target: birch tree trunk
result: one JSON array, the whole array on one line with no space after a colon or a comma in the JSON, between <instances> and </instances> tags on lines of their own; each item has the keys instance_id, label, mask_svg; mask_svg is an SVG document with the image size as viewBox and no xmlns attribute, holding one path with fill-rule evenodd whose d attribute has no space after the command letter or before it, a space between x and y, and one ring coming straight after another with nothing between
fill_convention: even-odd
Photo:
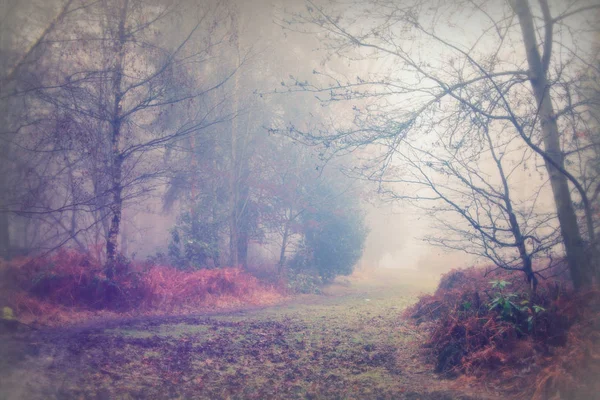
<instances>
[{"instance_id":1,"label":"birch tree trunk","mask_svg":"<svg viewBox=\"0 0 600 400\"><path fill-rule=\"evenodd\" d=\"M122 107L121 102L123 95L121 88L121 84L123 76L124 50L126 38L125 26L128 8L128 0L124 0L123 7L121 11L118 29L118 36L115 45L116 47L115 52L117 56L115 62L113 81L113 94L114 98L111 125L111 151L112 163L110 172L111 178L111 203L109 208L111 215L111 221L106 242L107 250L107 278L111 280L114 276L118 253L118 240L122 215L123 200L122 199L122 175L123 159L120 148L122 123L121 112Z\"/></svg>"}]
</instances>

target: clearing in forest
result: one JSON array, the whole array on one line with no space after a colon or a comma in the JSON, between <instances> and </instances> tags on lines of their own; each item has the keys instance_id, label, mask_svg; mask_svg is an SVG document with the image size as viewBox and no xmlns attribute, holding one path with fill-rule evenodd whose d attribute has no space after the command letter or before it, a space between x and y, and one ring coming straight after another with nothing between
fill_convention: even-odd
<instances>
[{"instance_id":1,"label":"clearing in forest","mask_svg":"<svg viewBox=\"0 0 600 400\"><path fill-rule=\"evenodd\" d=\"M443 380L433 374L431 365L425 365L418 352L417 335L401 317L402 310L414 301L418 292L424 288L388 280L386 285L354 280L330 287L324 295L299 297L285 304L267 308L208 315L115 320L85 326L18 333L2 340L0 397L8 399L96 398L101 399L127 398L286 399L335 398L378 399L493 399L493 394L486 391L470 389L469 393L460 392L450 380Z\"/></svg>"}]
</instances>

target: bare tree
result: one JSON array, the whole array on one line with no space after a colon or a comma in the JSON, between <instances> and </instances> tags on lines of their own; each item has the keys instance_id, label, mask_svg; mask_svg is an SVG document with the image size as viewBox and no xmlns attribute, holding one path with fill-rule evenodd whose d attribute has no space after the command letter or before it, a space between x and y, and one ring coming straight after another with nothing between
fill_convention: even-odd
<instances>
[{"instance_id":1,"label":"bare tree","mask_svg":"<svg viewBox=\"0 0 600 400\"><path fill-rule=\"evenodd\" d=\"M51 2L49 22L44 22L38 31L24 15L28 11L17 2L5 2L0 10L0 17L2 21L0 31L0 56L2 63L0 74L0 108L1 112L0 151L0 202L0 257L10 258L12 254L12 249L10 233L10 214L7 210L8 205L14 200L9 194L15 191L15 186L9 185L15 166L10 160L16 160L11 155L13 135L19 128L19 122L16 116L19 103L14 97L20 86L19 75L34 60L40 49L44 40L67 13L73 1L69 0L57 4L58 10L54 10ZM29 35L18 34L15 27L19 23L23 26L29 26ZM32 37L31 32L35 32Z\"/></svg>"},{"instance_id":2,"label":"bare tree","mask_svg":"<svg viewBox=\"0 0 600 400\"><path fill-rule=\"evenodd\" d=\"M124 204L147 196L161 185L167 169L162 161L167 144L182 140L191 134L229 119L230 115L224 111L225 95L216 96L216 101L208 101L207 93L220 91L237 70L233 68L202 77L203 65L218 58L219 48L228 46L228 25L217 25L221 21L227 21L228 8L220 3L187 6L179 2L157 2L136 0L94 1L83 9L77 1L42 43L50 49L36 63L36 69L21 92L34 94L35 102L29 106L44 116L45 124L24 131L21 143L28 150L56 154L52 159L53 170L64 179L68 175L59 173L68 165L74 177L80 181L77 196L68 188L52 197L51 203L28 209L26 213L42 215L76 213L95 226L105 224L107 274L109 278L113 276L118 253L118 241ZM176 23L183 29L168 35L164 34L165 28ZM53 135L50 139L45 128L54 123Z\"/></svg>"},{"instance_id":3,"label":"bare tree","mask_svg":"<svg viewBox=\"0 0 600 400\"><path fill-rule=\"evenodd\" d=\"M510 2L518 18L523 36L523 45L525 49L529 68L528 77L534 93L544 149L542 150L520 131L523 137L544 159L552 187L561 231L572 278L576 287L580 287L589 281L591 269L590 261L586 256L586 248L580 233L569 187L569 177L572 176L565 168L564 154L560 142L561 137L552 102L551 87L548 74L552 57L554 25L569 16L565 14L553 19L547 0L543 0L539 2L543 17L544 26L543 53L539 50L533 18L528 1L522 0L517 0ZM584 208L589 238L591 242L595 241L591 207L588 195L577 179L573 177L570 182L575 185L579 191ZM584 8L568 12L585 12Z\"/></svg>"},{"instance_id":4,"label":"bare tree","mask_svg":"<svg viewBox=\"0 0 600 400\"><path fill-rule=\"evenodd\" d=\"M436 220L442 229L440 233L426 237L428 242L438 246L462 251L488 260L498 267L524 273L533 293L537 285L539 271L534 270L535 259L551 260L560 241L554 213L539 209L539 198L546 188L547 180L535 173L533 151L515 137L503 134L505 127L491 121L477 121L477 116L472 115L473 123L469 125L461 124L463 117L456 118L444 125L431 126L418 140L405 139L403 144L392 156L399 170L390 167L380 171L379 179L380 191L391 199L408 201L425 211ZM527 194L522 195L522 186L527 182ZM424 137L431 145L422 144Z\"/></svg>"},{"instance_id":5,"label":"bare tree","mask_svg":"<svg viewBox=\"0 0 600 400\"><path fill-rule=\"evenodd\" d=\"M585 187L581 181L592 171L575 171L573 165L565 161L570 137L561 133L558 127L571 125L567 116L572 110L587 107L589 99L581 97L569 102L566 92L583 70L592 64L590 48L584 45L594 25L595 4L553 4L556 16L551 16L549 3L541 0L537 17L532 15L528 1L516 1L512 3L459 1L448 3L433 1L394 2L373 0L367 12L359 3L330 3L325 6L309 1L305 12L292 14L280 24L291 29L318 34L332 57L375 64L378 70L351 77L330 70L314 71L319 79L313 82L295 78L288 84L293 90L315 92L323 102L351 102L353 120L326 126L313 126L310 130L287 127L307 140L321 142L333 152L352 151L373 144L389 149L368 161L366 170L394 167L393 156L410 135L418 135L453 118L462 118L454 123L474 126L490 120L501 124L503 135L508 138L517 137L529 146L546 165L566 254L574 285L578 288L590 283L591 270L589 261L585 255L586 241L582 239L571 186L582 205L583 220L589 243L594 237L594 218L590 201L592 187ZM536 21L544 21L541 34L544 53L538 49Z\"/></svg>"},{"instance_id":6,"label":"bare tree","mask_svg":"<svg viewBox=\"0 0 600 400\"><path fill-rule=\"evenodd\" d=\"M278 242L278 273L283 275L289 254L295 247L302 232L301 217L309 208L316 206L313 194L326 184L323 178L323 168L319 168L320 161L311 153L310 149L294 145L285 137L272 137L271 141L267 147L262 150L258 157L257 163L260 174L259 178L261 190L260 201L265 211L262 220L266 230L272 234Z\"/></svg>"}]
</instances>

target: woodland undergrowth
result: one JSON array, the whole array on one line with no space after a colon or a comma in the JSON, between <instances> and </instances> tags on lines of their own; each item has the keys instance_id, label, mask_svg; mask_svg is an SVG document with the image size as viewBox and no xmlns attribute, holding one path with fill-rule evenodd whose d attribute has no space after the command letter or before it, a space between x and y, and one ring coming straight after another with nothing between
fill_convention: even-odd
<instances>
[{"instance_id":1,"label":"woodland undergrowth","mask_svg":"<svg viewBox=\"0 0 600 400\"><path fill-rule=\"evenodd\" d=\"M570 284L564 266L559 265L545 272L547 279L541 279L537 290L532 294L524 278L505 270L490 271L482 268L454 270L443 276L434 294L421 296L418 302L406 310L405 316L410 317L426 335L427 339L423 344L423 354L435 365L436 371L450 377L458 377L457 385L465 384L472 380L493 384L517 398L548 399L592 399L600 392L597 376L600 371L600 293L596 287L575 293Z\"/></svg>"},{"instance_id":2,"label":"woodland undergrowth","mask_svg":"<svg viewBox=\"0 0 600 400\"><path fill-rule=\"evenodd\" d=\"M282 300L283 294L275 285L262 282L252 275L238 268L181 270L174 267L120 259L113 279L108 279L102 264L91 255L69 249L64 249L47 256L28 259L18 259L0 265L6 287L0 300L4 306L9 307L19 321L36 325L61 325L81 322L97 317L112 317L142 315L186 314L209 309L234 308L243 306L272 304Z\"/></svg>"}]
</instances>

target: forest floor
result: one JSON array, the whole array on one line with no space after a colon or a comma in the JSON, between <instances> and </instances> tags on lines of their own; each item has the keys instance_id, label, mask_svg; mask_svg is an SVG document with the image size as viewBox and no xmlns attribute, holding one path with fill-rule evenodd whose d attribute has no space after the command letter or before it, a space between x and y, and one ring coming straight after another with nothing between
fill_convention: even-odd
<instances>
[{"instance_id":1,"label":"forest floor","mask_svg":"<svg viewBox=\"0 0 600 400\"><path fill-rule=\"evenodd\" d=\"M408 283L399 277L382 281L352 279L332 286L322 295L300 296L278 306L214 314L173 317L154 317L93 322L87 325L39 330L20 329L17 333L0 335L0 399L174 399L178 398L209 399L410 399L436 400L501 398L491 388L461 386L435 375L419 354L418 341L419 335L401 316L403 309L414 301L420 291L433 289L432 282Z\"/></svg>"}]
</instances>

